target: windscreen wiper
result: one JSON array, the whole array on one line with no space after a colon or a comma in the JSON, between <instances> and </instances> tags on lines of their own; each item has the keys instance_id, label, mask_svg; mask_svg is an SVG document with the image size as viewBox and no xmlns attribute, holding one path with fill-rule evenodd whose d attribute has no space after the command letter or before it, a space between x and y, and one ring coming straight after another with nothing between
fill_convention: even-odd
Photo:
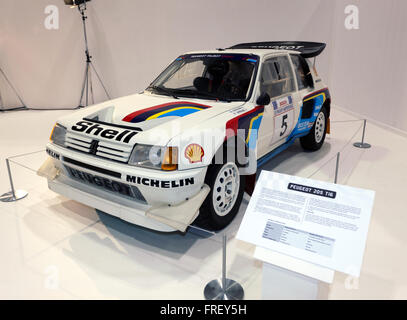
<instances>
[{"instance_id":1,"label":"windscreen wiper","mask_svg":"<svg viewBox=\"0 0 407 320\"><path fill-rule=\"evenodd\" d=\"M161 92L166 93L166 94L171 96L175 98L175 99L179 99L178 96L177 96L172 92L173 91L169 89L164 87L158 86L150 86L146 89L151 89Z\"/></svg>"}]
</instances>

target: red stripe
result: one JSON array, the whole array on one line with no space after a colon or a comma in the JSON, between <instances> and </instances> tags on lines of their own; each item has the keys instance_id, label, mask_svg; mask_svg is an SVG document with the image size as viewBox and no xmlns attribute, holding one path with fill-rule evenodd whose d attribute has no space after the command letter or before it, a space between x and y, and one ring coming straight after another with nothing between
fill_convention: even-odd
<instances>
[{"instance_id":1,"label":"red stripe","mask_svg":"<svg viewBox=\"0 0 407 320\"><path fill-rule=\"evenodd\" d=\"M131 122L132 119L139 115L149 111L163 107L174 105L183 104L189 104L203 107L210 108L210 106L199 104L191 102L183 101L179 101L181 102L175 102L167 103L147 108L137 111L134 112L124 117L122 120L123 121Z\"/></svg>"}]
</instances>

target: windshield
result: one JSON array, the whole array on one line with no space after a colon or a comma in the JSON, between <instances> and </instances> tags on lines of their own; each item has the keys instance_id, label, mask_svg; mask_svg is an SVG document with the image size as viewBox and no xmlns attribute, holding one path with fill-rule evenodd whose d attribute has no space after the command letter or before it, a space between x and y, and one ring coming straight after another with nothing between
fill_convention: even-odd
<instances>
[{"instance_id":1,"label":"windshield","mask_svg":"<svg viewBox=\"0 0 407 320\"><path fill-rule=\"evenodd\" d=\"M234 54L191 54L178 57L147 89L153 91L158 94L170 95L175 97L182 96L225 101L240 101L249 99L251 91L251 84L254 78L258 63L258 57L254 55Z\"/></svg>"}]
</instances>

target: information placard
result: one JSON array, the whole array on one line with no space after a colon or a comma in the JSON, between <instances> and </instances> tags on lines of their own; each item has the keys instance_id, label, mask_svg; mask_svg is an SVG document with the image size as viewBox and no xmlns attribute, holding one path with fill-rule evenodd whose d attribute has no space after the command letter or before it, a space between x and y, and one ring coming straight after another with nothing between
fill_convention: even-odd
<instances>
[{"instance_id":1,"label":"information placard","mask_svg":"<svg viewBox=\"0 0 407 320\"><path fill-rule=\"evenodd\" d=\"M237 238L244 241L322 266L358 277L360 272L375 193L374 191L368 190L265 171L262 171L238 232Z\"/></svg>"}]
</instances>

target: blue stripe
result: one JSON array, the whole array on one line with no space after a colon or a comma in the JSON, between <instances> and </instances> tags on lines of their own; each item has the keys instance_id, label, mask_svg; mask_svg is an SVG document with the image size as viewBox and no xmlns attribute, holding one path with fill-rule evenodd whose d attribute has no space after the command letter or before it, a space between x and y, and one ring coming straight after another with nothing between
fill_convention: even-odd
<instances>
[{"instance_id":1,"label":"blue stripe","mask_svg":"<svg viewBox=\"0 0 407 320\"><path fill-rule=\"evenodd\" d=\"M201 111L201 110L185 108L186 109L181 109L170 111L157 117L158 118L173 116L177 116L182 117L196 112Z\"/></svg>"},{"instance_id":2,"label":"blue stripe","mask_svg":"<svg viewBox=\"0 0 407 320\"><path fill-rule=\"evenodd\" d=\"M252 126L253 127L248 130L251 130L250 135L249 141L248 142L248 146L250 149L254 149L256 147L258 135L258 130L260 126L263 116L260 116L260 117L253 121Z\"/></svg>"}]
</instances>

